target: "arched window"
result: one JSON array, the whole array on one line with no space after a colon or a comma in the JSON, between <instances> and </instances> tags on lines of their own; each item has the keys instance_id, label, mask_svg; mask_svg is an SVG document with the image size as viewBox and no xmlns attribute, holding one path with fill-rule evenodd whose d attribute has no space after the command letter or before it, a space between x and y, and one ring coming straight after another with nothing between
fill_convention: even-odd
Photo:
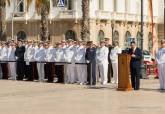
<instances>
[{"instance_id":1,"label":"arched window","mask_svg":"<svg viewBox=\"0 0 165 114\"><path fill-rule=\"evenodd\" d=\"M148 46L149 52L152 52L153 47L151 46L153 46L152 42L153 44L152 39L152 34L153 33L149 32L148 37Z\"/></svg>"},{"instance_id":2,"label":"arched window","mask_svg":"<svg viewBox=\"0 0 165 114\"><path fill-rule=\"evenodd\" d=\"M114 32L113 41L118 41L119 43L119 35L118 31L116 31Z\"/></svg>"},{"instance_id":3,"label":"arched window","mask_svg":"<svg viewBox=\"0 0 165 114\"><path fill-rule=\"evenodd\" d=\"M100 30L98 36L98 41L100 41L104 39L105 37L104 31L102 30Z\"/></svg>"},{"instance_id":4,"label":"arched window","mask_svg":"<svg viewBox=\"0 0 165 114\"><path fill-rule=\"evenodd\" d=\"M132 40L133 40L135 39L131 38L131 34L128 30L125 35L125 42L124 40L125 44L125 47L129 47L130 44Z\"/></svg>"},{"instance_id":5,"label":"arched window","mask_svg":"<svg viewBox=\"0 0 165 114\"><path fill-rule=\"evenodd\" d=\"M136 38L137 46L140 47L141 47L141 34L142 33L138 32Z\"/></svg>"},{"instance_id":6,"label":"arched window","mask_svg":"<svg viewBox=\"0 0 165 114\"><path fill-rule=\"evenodd\" d=\"M24 40L26 39L26 33L23 31L19 31L17 34L17 40L21 40L19 39Z\"/></svg>"},{"instance_id":7,"label":"arched window","mask_svg":"<svg viewBox=\"0 0 165 114\"><path fill-rule=\"evenodd\" d=\"M19 4L17 11L20 12L24 12L24 0ZM22 0L17 0L17 5L18 3Z\"/></svg>"},{"instance_id":8,"label":"arched window","mask_svg":"<svg viewBox=\"0 0 165 114\"><path fill-rule=\"evenodd\" d=\"M70 30L68 30L65 34L65 40L71 39L75 41L76 41L77 37L76 39L76 33L74 31Z\"/></svg>"}]
</instances>

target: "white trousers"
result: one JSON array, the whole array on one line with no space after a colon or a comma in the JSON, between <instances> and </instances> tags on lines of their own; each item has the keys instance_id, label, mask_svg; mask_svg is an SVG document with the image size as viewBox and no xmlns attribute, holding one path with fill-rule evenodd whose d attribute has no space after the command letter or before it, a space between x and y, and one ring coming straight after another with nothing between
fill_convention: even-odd
<instances>
[{"instance_id":1,"label":"white trousers","mask_svg":"<svg viewBox=\"0 0 165 114\"><path fill-rule=\"evenodd\" d=\"M160 85L160 89L165 89L165 63L163 64L158 65L158 69L159 79Z\"/></svg>"},{"instance_id":2,"label":"white trousers","mask_svg":"<svg viewBox=\"0 0 165 114\"><path fill-rule=\"evenodd\" d=\"M87 66L85 65L81 65L77 64L76 67L77 74L78 80L79 83L83 83L87 82Z\"/></svg>"},{"instance_id":3,"label":"white trousers","mask_svg":"<svg viewBox=\"0 0 165 114\"><path fill-rule=\"evenodd\" d=\"M112 63L113 75L112 81L110 82L114 83L118 83L118 63Z\"/></svg>"},{"instance_id":4,"label":"white trousers","mask_svg":"<svg viewBox=\"0 0 165 114\"><path fill-rule=\"evenodd\" d=\"M9 62L9 70L11 78L11 79L16 80L16 63L14 62Z\"/></svg>"},{"instance_id":5,"label":"white trousers","mask_svg":"<svg viewBox=\"0 0 165 114\"><path fill-rule=\"evenodd\" d=\"M37 63L37 68L39 77L39 81L43 81L45 76L44 67L44 63Z\"/></svg>"},{"instance_id":6,"label":"white trousers","mask_svg":"<svg viewBox=\"0 0 165 114\"><path fill-rule=\"evenodd\" d=\"M102 84L106 84L107 83L107 79L108 67L108 63L101 63L97 65L99 66L98 67L100 72L101 82Z\"/></svg>"},{"instance_id":7,"label":"white trousers","mask_svg":"<svg viewBox=\"0 0 165 114\"><path fill-rule=\"evenodd\" d=\"M69 64L67 65L66 66L66 75L65 79L66 83L72 83L70 84L75 83L75 64Z\"/></svg>"}]
</instances>

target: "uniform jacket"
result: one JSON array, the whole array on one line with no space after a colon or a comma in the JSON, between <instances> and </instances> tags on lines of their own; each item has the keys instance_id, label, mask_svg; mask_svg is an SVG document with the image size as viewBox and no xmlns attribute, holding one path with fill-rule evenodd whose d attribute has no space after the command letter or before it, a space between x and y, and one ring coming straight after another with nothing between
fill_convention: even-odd
<instances>
[{"instance_id":1,"label":"uniform jacket","mask_svg":"<svg viewBox=\"0 0 165 114\"><path fill-rule=\"evenodd\" d=\"M141 49L140 48L136 48L134 52L133 49L129 49L129 53L130 55L134 54L135 56L136 57L131 57L131 61L130 62L131 67L141 67L142 53Z\"/></svg>"},{"instance_id":2,"label":"uniform jacket","mask_svg":"<svg viewBox=\"0 0 165 114\"><path fill-rule=\"evenodd\" d=\"M162 49L159 49L156 55L156 60L158 65L163 64L165 63L165 48L160 48Z\"/></svg>"},{"instance_id":3,"label":"uniform jacket","mask_svg":"<svg viewBox=\"0 0 165 114\"><path fill-rule=\"evenodd\" d=\"M35 52L35 48L33 47L31 46L33 45L29 46L28 46L25 53L25 60L30 62L35 61L34 56Z\"/></svg>"},{"instance_id":4,"label":"uniform jacket","mask_svg":"<svg viewBox=\"0 0 165 114\"><path fill-rule=\"evenodd\" d=\"M46 53L45 61L46 60L48 62L54 62L55 49L51 46L52 47L50 47L47 49L45 49Z\"/></svg>"},{"instance_id":5,"label":"uniform jacket","mask_svg":"<svg viewBox=\"0 0 165 114\"><path fill-rule=\"evenodd\" d=\"M85 63L85 57L86 49L82 46L81 46L76 49L75 60L76 63Z\"/></svg>"},{"instance_id":6,"label":"uniform jacket","mask_svg":"<svg viewBox=\"0 0 165 114\"><path fill-rule=\"evenodd\" d=\"M15 61L16 59L15 54L15 50L17 50L13 47L9 47L8 50L8 60L11 61Z\"/></svg>"},{"instance_id":7,"label":"uniform jacket","mask_svg":"<svg viewBox=\"0 0 165 114\"><path fill-rule=\"evenodd\" d=\"M108 65L108 55L109 51L107 47L103 46L105 47L98 48L96 52L97 63L100 64L107 63Z\"/></svg>"},{"instance_id":8,"label":"uniform jacket","mask_svg":"<svg viewBox=\"0 0 165 114\"><path fill-rule=\"evenodd\" d=\"M24 60L25 47L24 46L18 47L19 46L16 47L15 56L17 57L17 61L24 61Z\"/></svg>"},{"instance_id":9,"label":"uniform jacket","mask_svg":"<svg viewBox=\"0 0 165 114\"><path fill-rule=\"evenodd\" d=\"M96 48L88 48L86 49L86 53L85 57L86 61L92 62L96 62Z\"/></svg>"},{"instance_id":10,"label":"uniform jacket","mask_svg":"<svg viewBox=\"0 0 165 114\"><path fill-rule=\"evenodd\" d=\"M35 60L40 62L45 61L45 55L46 57L45 52L45 48L41 47L39 48L38 49L35 54L34 57Z\"/></svg>"},{"instance_id":11,"label":"uniform jacket","mask_svg":"<svg viewBox=\"0 0 165 114\"><path fill-rule=\"evenodd\" d=\"M70 46L64 49L64 56L65 62L73 62L71 63L76 62L74 61L76 48L74 46Z\"/></svg>"},{"instance_id":12,"label":"uniform jacket","mask_svg":"<svg viewBox=\"0 0 165 114\"><path fill-rule=\"evenodd\" d=\"M54 58L55 62L64 62L64 50L61 48L56 48L55 51Z\"/></svg>"},{"instance_id":13,"label":"uniform jacket","mask_svg":"<svg viewBox=\"0 0 165 114\"><path fill-rule=\"evenodd\" d=\"M112 48L110 55L111 63L118 63L118 54L122 53L121 52L121 47L120 49L117 45L116 47Z\"/></svg>"},{"instance_id":14,"label":"uniform jacket","mask_svg":"<svg viewBox=\"0 0 165 114\"><path fill-rule=\"evenodd\" d=\"M7 61L8 59L8 48L6 47L2 47L1 51L0 60L3 61Z\"/></svg>"}]
</instances>

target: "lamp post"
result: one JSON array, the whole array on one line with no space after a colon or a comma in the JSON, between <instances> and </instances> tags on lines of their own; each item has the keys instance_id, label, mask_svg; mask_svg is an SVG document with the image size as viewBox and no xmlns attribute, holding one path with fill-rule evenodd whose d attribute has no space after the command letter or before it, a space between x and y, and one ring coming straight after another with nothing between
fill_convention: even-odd
<instances>
[{"instance_id":1,"label":"lamp post","mask_svg":"<svg viewBox=\"0 0 165 114\"><path fill-rule=\"evenodd\" d=\"M143 17L143 0L141 0L141 49L143 52L143 34L144 36L143 29L143 20L144 22Z\"/></svg>"},{"instance_id":2,"label":"lamp post","mask_svg":"<svg viewBox=\"0 0 165 114\"><path fill-rule=\"evenodd\" d=\"M12 41L14 38L14 15L15 11L21 3L22 2L24 1L22 0L20 0L16 6L14 8L12 15Z\"/></svg>"},{"instance_id":3,"label":"lamp post","mask_svg":"<svg viewBox=\"0 0 165 114\"><path fill-rule=\"evenodd\" d=\"M112 31L112 45L114 41L114 22L111 23Z\"/></svg>"},{"instance_id":4,"label":"lamp post","mask_svg":"<svg viewBox=\"0 0 165 114\"><path fill-rule=\"evenodd\" d=\"M164 1L164 40L165 38L165 0Z\"/></svg>"}]
</instances>

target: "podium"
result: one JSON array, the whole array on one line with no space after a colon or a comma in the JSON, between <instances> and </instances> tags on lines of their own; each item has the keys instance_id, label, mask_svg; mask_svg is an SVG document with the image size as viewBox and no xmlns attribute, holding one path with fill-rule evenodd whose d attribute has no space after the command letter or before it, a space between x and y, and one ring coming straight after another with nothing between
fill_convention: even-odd
<instances>
[{"instance_id":1,"label":"podium","mask_svg":"<svg viewBox=\"0 0 165 114\"><path fill-rule=\"evenodd\" d=\"M118 89L116 90L123 91L131 91L132 89L132 87L130 77L130 64L131 56L127 54L119 54L118 57Z\"/></svg>"}]
</instances>

